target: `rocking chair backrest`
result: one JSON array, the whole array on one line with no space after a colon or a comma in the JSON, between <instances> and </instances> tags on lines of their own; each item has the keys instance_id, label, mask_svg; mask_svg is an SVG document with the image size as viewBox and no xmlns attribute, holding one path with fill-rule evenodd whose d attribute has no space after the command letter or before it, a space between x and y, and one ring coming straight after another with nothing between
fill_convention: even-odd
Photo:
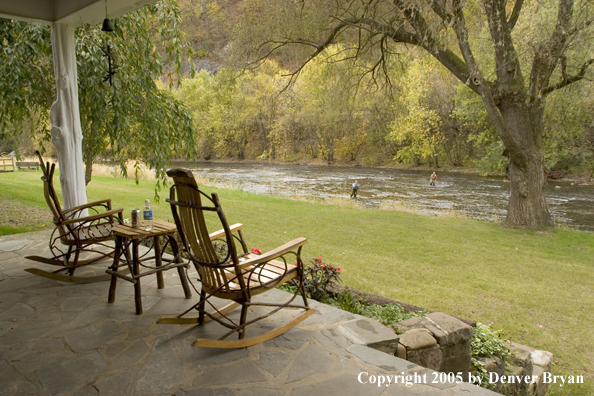
<instances>
[{"instance_id":1,"label":"rocking chair backrest","mask_svg":"<svg viewBox=\"0 0 594 396\"><path fill-rule=\"evenodd\" d=\"M170 198L166 200L171 204L173 216L183 244L198 271L204 290L224 290L229 291L229 285L224 269L238 264L236 251L229 227L221 208L217 195L213 193L210 198L200 190L190 170L180 169L172 169L167 172L168 176L173 177L174 183L170 190ZM220 259L210 238L204 215L205 211L216 212L225 232L227 251L226 257ZM202 205L203 197L208 202L207 206Z\"/></svg>"},{"instance_id":2,"label":"rocking chair backrest","mask_svg":"<svg viewBox=\"0 0 594 396\"><path fill-rule=\"evenodd\" d=\"M70 234L68 229L62 224L66 219L62 212L62 209L57 195L53 185L53 177L55 170L55 163L50 165L50 161L45 163L39 151L34 152L38 156L43 174L41 179L44 183L44 195L47 203L53 216L53 222L59 229L60 235L63 237Z\"/></svg>"}]
</instances>

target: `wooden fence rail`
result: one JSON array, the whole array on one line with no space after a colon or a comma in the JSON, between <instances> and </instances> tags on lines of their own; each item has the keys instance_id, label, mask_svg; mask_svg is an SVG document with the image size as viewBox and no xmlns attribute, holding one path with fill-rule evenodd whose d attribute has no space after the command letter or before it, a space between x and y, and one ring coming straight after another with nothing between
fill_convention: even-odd
<instances>
[{"instance_id":1,"label":"wooden fence rail","mask_svg":"<svg viewBox=\"0 0 594 396\"><path fill-rule=\"evenodd\" d=\"M0 158L0 172L14 172L19 171L24 169L29 170L39 170L40 165L38 161L18 161L13 157L11 158Z\"/></svg>"},{"instance_id":2,"label":"wooden fence rail","mask_svg":"<svg viewBox=\"0 0 594 396\"><path fill-rule=\"evenodd\" d=\"M14 157L10 158L0 158L0 172L15 172L17 169L16 165L16 161Z\"/></svg>"}]
</instances>

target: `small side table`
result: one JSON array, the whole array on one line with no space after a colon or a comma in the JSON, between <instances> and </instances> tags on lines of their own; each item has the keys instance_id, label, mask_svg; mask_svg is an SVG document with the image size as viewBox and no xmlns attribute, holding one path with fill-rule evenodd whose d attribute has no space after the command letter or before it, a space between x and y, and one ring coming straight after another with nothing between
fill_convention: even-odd
<instances>
[{"instance_id":1,"label":"small side table","mask_svg":"<svg viewBox=\"0 0 594 396\"><path fill-rule=\"evenodd\" d=\"M177 230L175 225L164 221L155 220L151 231L147 231L143 228L133 227L129 223L115 226L111 229L116 237L116 246L113 264L106 272L112 275L109 290L108 302L112 304L115 300L115 293L118 277L134 284L136 315L142 314L140 277L156 274L158 289L164 288L163 276L162 272L170 269L177 268L185 295L188 300L192 296L184 269L187 265L182 261L174 235ZM153 244L154 256L146 257L148 252L140 258L139 253L139 245L141 241L148 238L153 238ZM130 271L130 276L118 272L119 262L123 254ZM163 250L167 243L171 246L174 256L173 260L163 259ZM150 266L142 263L154 259L156 265ZM161 236L167 240L162 248L160 243ZM140 266L148 270L141 273ZM132 247L132 256L130 259L130 247ZM163 265L163 261L168 263Z\"/></svg>"}]
</instances>

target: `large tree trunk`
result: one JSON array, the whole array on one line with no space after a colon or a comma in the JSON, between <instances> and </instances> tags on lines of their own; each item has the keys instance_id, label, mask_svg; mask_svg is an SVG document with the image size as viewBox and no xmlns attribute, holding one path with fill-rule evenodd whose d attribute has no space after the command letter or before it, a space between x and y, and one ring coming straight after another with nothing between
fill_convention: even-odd
<instances>
[{"instance_id":1,"label":"large tree trunk","mask_svg":"<svg viewBox=\"0 0 594 396\"><path fill-rule=\"evenodd\" d=\"M510 186L510 195L505 225L510 226L517 226L517 225L530 227L547 226L554 226L545 200L544 188L546 181L543 152L539 151L529 155L527 163L521 165L510 156L509 166Z\"/></svg>"},{"instance_id":2,"label":"large tree trunk","mask_svg":"<svg viewBox=\"0 0 594 396\"><path fill-rule=\"evenodd\" d=\"M540 145L540 138L542 134L542 111L531 109L522 102L517 100L517 97L501 101L498 106L506 126L503 138L509 160L510 195L505 226L523 226L527 227L554 226L547 206L544 191L546 184L546 175L543 150Z\"/></svg>"}]
</instances>

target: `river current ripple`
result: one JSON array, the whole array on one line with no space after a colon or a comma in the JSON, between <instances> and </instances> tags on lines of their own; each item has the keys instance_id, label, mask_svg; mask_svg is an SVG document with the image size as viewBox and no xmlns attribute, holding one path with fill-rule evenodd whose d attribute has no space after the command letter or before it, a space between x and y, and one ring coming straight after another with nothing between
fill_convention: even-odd
<instances>
[{"instance_id":1,"label":"river current ripple","mask_svg":"<svg viewBox=\"0 0 594 396\"><path fill-rule=\"evenodd\" d=\"M509 194L509 183L501 177L489 177L453 172L437 171L438 180L435 186L429 186L430 171L377 168L239 163L175 163L193 170L196 174L249 192L291 197L300 196L321 199L349 198L352 183L357 180L361 186L358 196L358 202L366 207L374 209L396 207L404 208L431 215L446 213L456 214L479 220L498 221L505 217ZM585 231L594 232L594 186L572 185L568 182L549 182L545 191L550 211L557 224Z\"/></svg>"}]
</instances>

